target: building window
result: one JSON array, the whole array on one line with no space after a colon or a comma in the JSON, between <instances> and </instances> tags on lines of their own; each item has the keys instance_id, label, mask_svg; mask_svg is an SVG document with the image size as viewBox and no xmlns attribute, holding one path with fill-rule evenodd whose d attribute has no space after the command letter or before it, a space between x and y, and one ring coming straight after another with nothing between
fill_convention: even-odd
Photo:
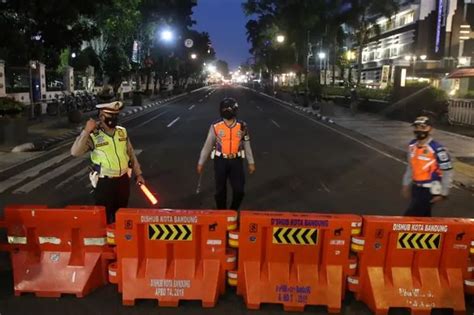
<instances>
[{"instance_id":1,"label":"building window","mask_svg":"<svg viewBox=\"0 0 474 315\"><path fill-rule=\"evenodd\" d=\"M390 50L390 57L397 57L398 55L398 47L391 47Z\"/></svg>"}]
</instances>

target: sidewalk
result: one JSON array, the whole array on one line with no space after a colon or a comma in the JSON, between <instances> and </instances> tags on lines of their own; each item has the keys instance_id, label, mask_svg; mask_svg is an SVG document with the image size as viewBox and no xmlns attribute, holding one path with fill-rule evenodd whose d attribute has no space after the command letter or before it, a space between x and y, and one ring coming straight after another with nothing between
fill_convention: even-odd
<instances>
[{"instance_id":1,"label":"sidewalk","mask_svg":"<svg viewBox=\"0 0 474 315\"><path fill-rule=\"evenodd\" d=\"M413 138L412 127L410 123L399 121L390 120L375 114L365 113L358 113L353 117L349 109L338 105L324 105L321 110L334 121L337 125L357 132L372 139L404 152L406 152L409 140ZM474 190L474 138L442 130L435 129L433 133L433 137L447 148L454 159L455 181L458 185ZM324 109L329 106L332 108Z\"/></svg>"}]
</instances>

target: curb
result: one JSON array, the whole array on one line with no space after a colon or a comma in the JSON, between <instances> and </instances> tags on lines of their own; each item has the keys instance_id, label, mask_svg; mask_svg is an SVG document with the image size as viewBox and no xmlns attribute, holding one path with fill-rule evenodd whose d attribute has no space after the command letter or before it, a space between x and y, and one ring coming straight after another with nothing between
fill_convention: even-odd
<instances>
[{"instance_id":1,"label":"curb","mask_svg":"<svg viewBox=\"0 0 474 315\"><path fill-rule=\"evenodd\" d=\"M43 139L36 141L22 144L14 147L11 151L13 153L27 152L36 151L42 151L53 145L54 145L77 136L82 130L82 126L67 132L58 137L54 137ZM156 100L144 105L130 109L125 112L120 113L121 118L129 116L137 113L149 108L165 103L170 102L180 97L188 95L188 92L186 92L181 94L171 97L160 100ZM201 88L191 91L191 93L201 90Z\"/></svg>"}]
</instances>

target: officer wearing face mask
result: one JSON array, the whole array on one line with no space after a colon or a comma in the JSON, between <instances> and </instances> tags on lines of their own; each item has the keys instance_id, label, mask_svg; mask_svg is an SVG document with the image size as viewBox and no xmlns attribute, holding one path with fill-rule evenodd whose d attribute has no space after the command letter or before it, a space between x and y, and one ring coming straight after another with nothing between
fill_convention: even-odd
<instances>
[{"instance_id":1,"label":"officer wearing face mask","mask_svg":"<svg viewBox=\"0 0 474 315\"><path fill-rule=\"evenodd\" d=\"M136 177L136 183L144 183L142 172L125 128L117 125L119 113L124 104L119 101L114 101L109 97L107 97L107 102L96 105L96 107L99 111L99 123L92 119L88 120L84 129L75 141L71 149L71 154L77 157L91 150L92 171L89 176L94 190L95 205L106 206L107 220L109 224L115 222L115 212L120 208L127 207L130 193L130 178L133 172Z\"/></svg>"},{"instance_id":2,"label":"officer wearing face mask","mask_svg":"<svg viewBox=\"0 0 474 315\"><path fill-rule=\"evenodd\" d=\"M453 168L449 153L441 144L431 138L432 125L430 119L424 115L416 118L413 124L414 128L415 139L410 142L408 152L408 165L403 180L402 194L407 198L411 197L411 202L404 216L420 216L427 217L431 216L432 205L442 201L448 197L453 175Z\"/></svg>"},{"instance_id":3,"label":"officer wearing face mask","mask_svg":"<svg viewBox=\"0 0 474 315\"><path fill-rule=\"evenodd\" d=\"M214 162L216 191L215 198L217 209L227 209L227 180L229 180L233 191L233 197L230 209L238 210L243 199L244 195L245 176L243 159L247 157L249 173L252 174L255 172L255 164L251 147L249 135L246 123L236 118L238 107L236 100L232 98L225 98L220 104L220 114L222 118L211 125L206 141L202 149L197 167L198 174L202 173L204 164L210 155Z\"/></svg>"}]
</instances>

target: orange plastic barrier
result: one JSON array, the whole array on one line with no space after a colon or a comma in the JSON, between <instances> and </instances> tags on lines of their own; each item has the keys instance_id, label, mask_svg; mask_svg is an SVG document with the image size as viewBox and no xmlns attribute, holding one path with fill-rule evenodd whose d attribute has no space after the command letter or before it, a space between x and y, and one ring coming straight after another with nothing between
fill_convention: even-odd
<instances>
[{"instance_id":1,"label":"orange plastic barrier","mask_svg":"<svg viewBox=\"0 0 474 315\"><path fill-rule=\"evenodd\" d=\"M98 287L107 284L107 274L108 260L115 258L113 253L106 245L106 222L105 209L101 207L70 206L64 209L49 209L45 206L39 205L22 205L20 206L7 206L4 211L4 219L0 222L0 226L7 229L8 244L3 244L2 249L10 251L14 277L14 291L17 296L27 292L34 293L40 297L59 297L63 294L74 294L78 297L83 297Z\"/></svg>"},{"instance_id":2,"label":"orange plastic barrier","mask_svg":"<svg viewBox=\"0 0 474 315\"><path fill-rule=\"evenodd\" d=\"M237 285L237 293L243 296L248 308L258 309L261 303L275 303L282 304L286 311L303 311L306 305L326 305L330 313L339 313L344 295L347 275L354 274L357 266L355 260L350 257L350 244L351 236L360 234L361 217L353 215L329 215L301 213L254 212L244 211L240 213L240 232L229 232L229 245L239 248L238 270L229 272L228 276L229 284Z\"/></svg>"},{"instance_id":3,"label":"orange plastic barrier","mask_svg":"<svg viewBox=\"0 0 474 315\"><path fill-rule=\"evenodd\" d=\"M469 254L474 234L474 221L467 219L392 217L371 216L363 216L363 236L354 236L352 242L352 250L358 253L358 275L348 278L349 290L355 292L356 298L364 302L378 315L387 314L390 308L406 308L411 309L412 314L430 314L432 309L453 309L456 314L466 314L465 306L464 287L465 281L469 276Z\"/></svg>"},{"instance_id":4,"label":"orange plastic barrier","mask_svg":"<svg viewBox=\"0 0 474 315\"><path fill-rule=\"evenodd\" d=\"M116 215L115 231L109 230L109 239L113 238L116 245L117 262L109 266L109 278L112 283L118 283L124 305L134 305L136 299L157 299L159 306L178 306L180 300L201 300L203 307L213 307L216 303L219 296L225 293L226 271L235 268L236 257L235 250L226 249L227 239L227 231L236 227L237 215L236 211L221 211L130 209L120 209Z\"/></svg>"}]
</instances>

